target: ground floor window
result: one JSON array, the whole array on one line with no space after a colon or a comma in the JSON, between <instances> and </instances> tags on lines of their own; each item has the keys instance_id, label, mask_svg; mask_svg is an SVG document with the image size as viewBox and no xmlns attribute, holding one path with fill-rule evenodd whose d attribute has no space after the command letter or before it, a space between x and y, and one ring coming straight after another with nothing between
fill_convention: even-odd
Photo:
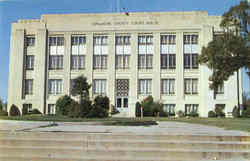
<instances>
[{"instance_id":1,"label":"ground floor window","mask_svg":"<svg viewBox=\"0 0 250 161\"><path fill-rule=\"evenodd\" d=\"M174 115L175 113L175 104L164 104L163 108L164 112L166 112L170 115Z\"/></svg>"},{"instance_id":2,"label":"ground floor window","mask_svg":"<svg viewBox=\"0 0 250 161\"><path fill-rule=\"evenodd\" d=\"M46 112L50 115L52 115L56 114L56 105L54 104L48 104L48 112Z\"/></svg>"},{"instance_id":3,"label":"ground floor window","mask_svg":"<svg viewBox=\"0 0 250 161\"><path fill-rule=\"evenodd\" d=\"M32 112L32 104L23 104L23 109L25 109L28 111L25 111L29 113Z\"/></svg>"},{"instance_id":4,"label":"ground floor window","mask_svg":"<svg viewBox=\"0 0 250 161\"><path fill-rule=\"evenodd\" d=\"M186 104L185 107L185 114L187 115L191 113L198 113L198 109L199 105L197 104Z\"/></svg>"}]
</instances>

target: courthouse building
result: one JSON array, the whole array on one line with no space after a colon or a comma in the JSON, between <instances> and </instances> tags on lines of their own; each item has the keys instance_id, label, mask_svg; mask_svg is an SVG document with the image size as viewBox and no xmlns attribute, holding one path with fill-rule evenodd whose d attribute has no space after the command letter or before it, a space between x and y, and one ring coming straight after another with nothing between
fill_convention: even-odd
<instances>
[{"instance_id":1,"label":"courthouse building","mask_svg":"<svg viewBox=\"0 0 250 161\"><path fill-rule=\"evenodd\" d=\"M232 112L233 107L237 104L237 87L236 74L218 88L216 99L209 88L209 77L213 72L206 67L197 63L197 57L201 52L201 48L209 43L215 35L221 32L220 26L221 16L209 16L207 12L199 11L193 12L152 12L130 13L76 14L56 14L42 15L40 19L30 20L20 20L12 24L10 54L9 88L8 95L8 111L12 103L21 109L26 106L30 109L38 108L43 114L51 114L55 112L55 104L57 99L65 94L69 95L73 79L81 75L87 77L88 81L92 86L90 90L91 99L98 95L105 95L109 97L112 105L120 111L120 115L126 117L135 117L135 104L150 95L156 100L164 104L164 110L173 113L181 110L186 113L197 112L203 117L207 117L208 111L213 110L216 104L225 106L225 113Z\"/></svg>"}]
</instances>

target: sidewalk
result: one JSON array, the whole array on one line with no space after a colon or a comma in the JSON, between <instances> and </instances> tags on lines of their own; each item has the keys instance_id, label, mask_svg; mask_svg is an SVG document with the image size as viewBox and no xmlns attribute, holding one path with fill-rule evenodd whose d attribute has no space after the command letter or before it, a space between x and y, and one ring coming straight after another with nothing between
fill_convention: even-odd
<instances>
[{"instance_id":1,"label":"sidewalk","mask_svg":"<svg viewBox=\"0 0 250 161\"><path fill-rule=\"evenodd\" d=\"M185 123L177 122L158 122L158 125L152 126L107 126L101 125L97 122L56 122L57 126L49 126L54 123L51 122L27 121L0 120L0 131L19 131L42 132L66 132L89 133L115 133L138 134L148 135L152 134L159 135L165 134L163 135L199 135L222 136L250 136L250 133L240 131L230 130L225 130L222 128L215 127L202 125Z\"/></svg>"}]
</instances>

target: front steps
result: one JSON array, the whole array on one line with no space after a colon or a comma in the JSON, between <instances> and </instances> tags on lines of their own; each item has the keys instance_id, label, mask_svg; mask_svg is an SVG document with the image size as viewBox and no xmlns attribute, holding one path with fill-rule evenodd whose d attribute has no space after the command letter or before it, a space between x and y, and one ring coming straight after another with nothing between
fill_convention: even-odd
<instances>
[{"instance_id":1,"label":"front steps","mask_svg":"<svg viewBox=\"0 0 250 161\"><path fill-rule=\"evenodd\" d=\"M191 161L200 160L207 161L216 160L245 161L250 160L250 136L224 136L178 135L153 135L147 134L143 135L129 134L115 134L109 133L105 134L101 133L80 133L32 132L17 132L13 133L9 132L0 132L0 161Z\"/></svg>"}]
</instances>

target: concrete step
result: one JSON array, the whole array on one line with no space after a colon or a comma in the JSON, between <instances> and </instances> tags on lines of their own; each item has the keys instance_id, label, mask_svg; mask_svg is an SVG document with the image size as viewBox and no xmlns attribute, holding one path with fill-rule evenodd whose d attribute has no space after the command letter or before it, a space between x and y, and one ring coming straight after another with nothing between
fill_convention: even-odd
<instances>
[{"instance_id":1,"label":"concrete step","mask_svg":"<svg viewBox=\"0 0 250 161\"><path fill-rule=\"evenodd\" d=\"M6 139L13 139L20 138L28 140L45 140L49 141L49 140L53 141L54 139L63 140L68 140L68 139L72 141L86 140L90 141L93 140L97 141L106 140L113 140L134 141L143 141L147 140L162 141L176 140L181 141L210 141L208 142L215 141L225 141L238 142L236 141L243 142L250 142L250 136L225 136L221 135L217 136L201 135L179 135L153 134L137 135L133 134L105 133L78 133L56 132L0 132L0 138L1 140Z\"/></svg>"},{"instance_id":2,"label":"concrete step","mask_svg":"<svg viewBox=\"0 0 250 161\"><path fill-rule=\"evenodd\" d=\"M4 149L0 147L0 157L4 158L5 157L26 157L35 158L39 157L43 158L62 159L62 158L74 160L75 159L87 159L118 160L131 160L135 158L140 158L140 160L162 160L163 158L167 160L193 160L211 159L215 158L220 159L230 159L235 158L250 159L250 155L249 151L226 151L221 150L219 151L215 150L199 151L201 150L192 151L184 149L180 149L176 150L175 149L161 150L157 149L145 150L122 150L124 151L114 149L104 150L95 150L87 149L89 150L75 149L49 148L41 148L37 147L29 148L9 148L5 147Z\"/></svg>"},{"instance_id":3,"label":"concrete step","mask_svg":"<svg viewBox=\"0 0 250 161\"><path fill-rule=\"evenodd\" d=\"M177 148L186 149L203 149L207 150L211 149L238 150L245 150L250 149L250 142L228 142L222 141L224 142L214 141L210 142L206 141L181 141L177 140L163 141L148 140L142 141L137 141L131 140L133 141L115 140L103 140L99 141L93 140L66 140L62 140L54 139L53 141L36 139L37 140L30 140L22 139L15 138L17 139L0 139L0 148L7 147L15 147L19 148L26 147L39 147L44 148L46 147L51 148L58 147L67 149L68 148L84 148L88 147L89 148L101 150L101 149L106 150L110 148L123 149L136 149L138 148L147 150L148 149L158 148L167 149L179 149Z\"/></svg>"}]
</instances>

